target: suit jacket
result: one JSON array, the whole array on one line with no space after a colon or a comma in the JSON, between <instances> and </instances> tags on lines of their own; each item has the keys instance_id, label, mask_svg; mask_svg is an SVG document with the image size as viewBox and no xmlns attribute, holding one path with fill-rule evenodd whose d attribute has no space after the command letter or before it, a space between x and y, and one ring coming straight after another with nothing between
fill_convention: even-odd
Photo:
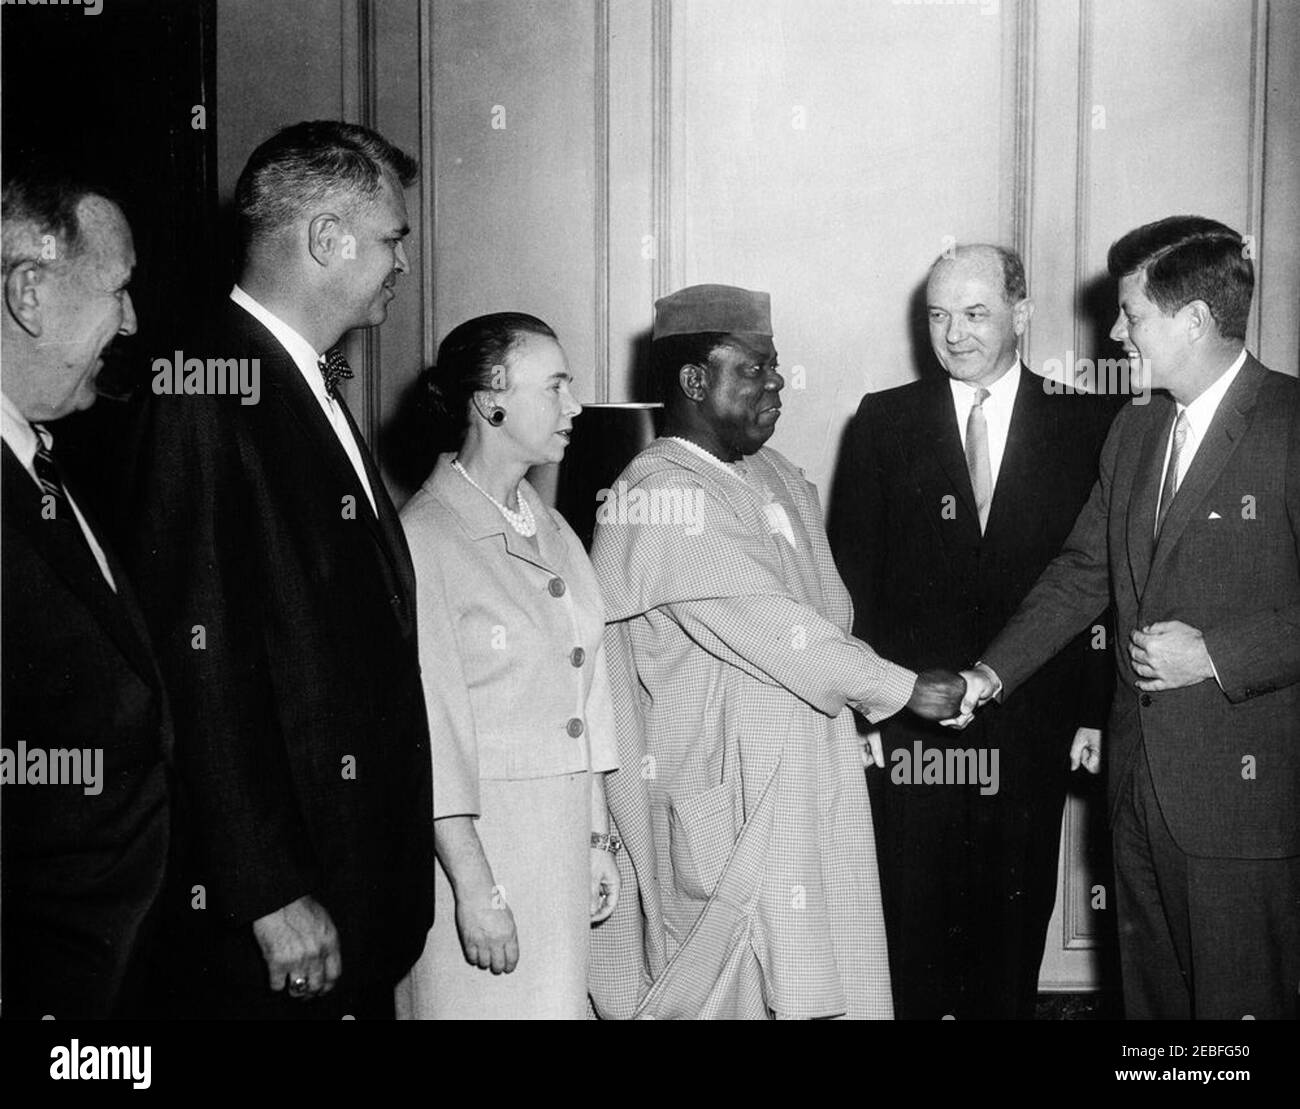
<instances>
[{"instance_id":1,"label":"suit jacket","mask_svg":"<svg viewBox=\"0 0 1300 1109\"><path fill-rule=\"evenodd\" d=\"M6 784L2 802L4 999L6 1016L107 1017L115 1014L127 968L162 883L169 839L169 768L172 736L161 679L124 569L104 547L118 592L108 586L74 519L43 520L40 490L6 443L3 448L3 735L5 748L16 756L21 742L31 751L102 749L100 793L87 793L82 784Z\"/></svg>"},{"instance_id":2,"label":"suit jacket","mask_svg":"<svg viewBox=\"0 0 1300 1109\"><path fill-rule=\"evenodd\" d=\"M417 566L421 656L446 660L437 672L427 671L424 684L436 773L434 816L481 815L479 781L531 779L618 769L617 741L605 661L603 598L586 552L562 516L545 505L526 481L519 494L531 503L537 520L536 549L519 536L489 500L451 467L452 454L444 454L400 515Z\"/></svg>"},{"instance_id":3,"label":"suit jacket","mask_svg":"<svg viewBox=\"0 0 1300 1109\"><path fill-rule=\"evenodd\" d=\"M1173 501L1157 543L1153 537L1163 458L1177 409L1171 397L1157 393L1147 405L1130 404L1119 414L1103 449L1100 478L1059 556L1051 563L1008 625L983 655L1011 692L1082 625L1099 602L1114 597L1117 688L1109 729L1111 812L1144 747L1163 815L1178 846L1188 854L1211 857L1265 858L1300 854L1300 383L1248 359L1225 396ZM1127 649L1132 630L1166 619L1182 621L1201 631L1222 683L1211 680L1167 692L1141 693Z\"/></svg>"},{"instance_id":4,"label":"suit jacket","mask_svg":"<svg viewBox=\"0 0 1300 1109\"><path fill-rule=\"evenodd\" d=\"M256 989L266 972L248 924L307 893L325 905L340 933L344 985L395 983L418 957L433 916L433 856L429 743L417 652L413 569L398 518L365 446L360 447L378 508L377 517L321 408L288 354L267 330L242 309L226 301L214 309L212 327L184 356L258 359L261 379L260 403L245 406L237 396L164 396L152 398L136 478L138 578L148 585L146 608L175 706L179 771L185 788L190 851L178 880L187 900L194 884L205 886L208 912L233 927L217 938L219 971L235 985Z\"/></svg>"},{"instance_id":5,"label":"suit jacket","mask_svg":"<svg viewBox=\"0 0 1300 1109\"><path fill-rule=\"evenodd\" d=\"M1118 404L1111 398L1079 393L1047 394L1043 380L1021 365L1015 404L985 533L981 532L947 377L938 376L865 397L847 431L834 501L832 540L838 564L855 601L855 633L887 657L916 670L969 665L1015 609L1065 540L1096 479L1099 453ZM929 747L989 746L1001 750L1001 795L1039 797L1054 780L1057 798L1064 783L1069 740L1078 725L1101 726L1108 703L1109 655L1085 634L1079 636L1001 709L979 714L966 732L953 732L904 713L885 722L884 738L891 747L909 747L918 738ZM917 786L915 794L939 802L951 792ZM1101 619L1107 604L1102 596L1089 616Z\"/></svg>"}]
</instances>

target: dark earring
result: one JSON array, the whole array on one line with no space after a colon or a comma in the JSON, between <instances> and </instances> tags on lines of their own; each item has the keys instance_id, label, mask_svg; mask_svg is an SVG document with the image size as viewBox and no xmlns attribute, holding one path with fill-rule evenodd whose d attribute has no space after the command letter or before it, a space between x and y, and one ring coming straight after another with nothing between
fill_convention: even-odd
<instances>
[{"instance_id":1,"label":"dark earring","mask_svg":"<svg viewBox=\"0 0 1300 1109\"><path fill-rule=\"evenodd\" d=\"M499 406L494 405L490 409L487 419L490 424L495 427L499 427L505 422L506 416L505 410Z\"/></svg>"}]
</instances>

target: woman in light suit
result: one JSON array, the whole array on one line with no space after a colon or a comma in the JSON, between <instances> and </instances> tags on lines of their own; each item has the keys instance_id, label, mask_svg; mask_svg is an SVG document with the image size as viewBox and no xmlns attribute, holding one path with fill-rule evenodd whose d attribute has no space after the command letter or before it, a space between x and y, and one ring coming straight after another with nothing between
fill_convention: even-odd
<instances>
[{"instance_id":1,"label":"woman in light suit","mask_svg":"<svg viewBox=\"0 0 1300 1109\"><path fill-rule=\"evenodd\" d=\"M619 889L604 793L603 773L616 768L616 740L602 645L604 614L599 588L583 547L562 516L546 507L523 476L531 466L561 461L579 404L573 399L567 360L551 328L531 315L501 313L469 320L445 336L429 382L436 404L464 435L458 454L442 454L426 483L400 513L416 569L419 646L433 758L437 914L421 958L397 988L397 1015L407 1018L583 1018L586 1014L589 928L612 913Z\"/></svg>"}]
</instances>

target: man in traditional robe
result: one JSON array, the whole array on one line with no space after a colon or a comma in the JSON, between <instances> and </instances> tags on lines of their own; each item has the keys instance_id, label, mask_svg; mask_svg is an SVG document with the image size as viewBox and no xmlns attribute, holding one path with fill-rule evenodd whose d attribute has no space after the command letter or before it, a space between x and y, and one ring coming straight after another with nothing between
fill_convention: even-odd
<instances>
[{"instance_id":1,"label":"man in traditional robe","mask_svg":"<svg viewBox=\"0 0 1300 1109\"><path fill-rule=\"evenodd\" d=\"M779 419L781 387L767 293L704 284L682 290L656 303L653 356L665 387L665 433L632 461L601 506L592 554L607 605L607 641L624 769L609 778L609 805L624 844L624 889L637 889L593 935L592 1003L601 1016L725 1018L892 1017L890 983L869 801L852 707L875 723L907 707L931 720L952 717L965 686L953 673L897 667L851 636L852 604L833 564L816 490L787 459L764 446Z\"/></svg>"}]
</instances>

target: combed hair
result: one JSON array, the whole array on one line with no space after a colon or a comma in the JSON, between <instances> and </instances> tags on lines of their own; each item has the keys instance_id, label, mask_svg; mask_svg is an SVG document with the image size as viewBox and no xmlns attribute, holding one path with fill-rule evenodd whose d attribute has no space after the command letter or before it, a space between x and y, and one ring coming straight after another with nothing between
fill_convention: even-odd
<instances>
[{"instance_id":1,"label":"combed hair","mask_svg":"<svg viewBox=\"0 0 1300 1109\"><path fill-rule=\"evenodd\" d=\"M1013 305L1026 298L1028 294L1027 283L1023 261L1016 251L991 243L959 244L953 252L945 252L933 261L927 275L927 281L940 263L979 250L985 250L993 252L999 260L1002 269L1003 285L1003 294L1007 303Z\"/></svg>"},{"instance_id":2,"label":"combed hair","mask_svg":"<svg viewBox=\"0 0 1300 1109\"><path fill-rule=\"evenodd\" d=\"M243 249L270 236L318 208L327 198L339 196L353 203L363 203L379 194L384 169L391 170L405 189L414 182L418 173L418 162L374 131L358 125L329 120L302 122L283 128L255 149L241 174L235 189L235 207Z\"/></svg>"},{"instance_id":3,"label":"combed hair","mask_svg":"<svg viewBox=\"0 0 1300 1109\"><path fill-rule=\"evenodd\" d=\"M684 365L696 365L707 366L714 351L728 341L729 334L725 332L701 332L699 333L672 335L653 340L651 347L651 363L653 379L661 401L670 409L680 400L682 394L677 386L679 371Z\"/></svg>"},{"instance_id":4,"label":"combed hair","mask_svg":"<svg viewBox=\"0 0 1300 1109\"><path fill-rule=\"evenodd\" d=\"M1109 274L1116 279L1143 272L1147 297L1169 316L1196 299L1206 303L1223 337L1244 341L1254 285L1254 267L1242 236L1222 223L1199 216L1172 216L1142 226L1119 238L1109 249L1107 263Z\"/></svg>"},{"instance_id":5,"label":"combed hair","mask_svg":"<svg viewBox=\"0 0 1300 1109\"><path fill-rule=\"evenodd\" d=\"M516 312L498 312L470 319L452 329L440 343L435 366L425 371L425 382L435 415L448 442L460 445L469 426L469 406L474 393L498 388L497 367L506 367L509 354L528 334L557 339L555 332L548 324L535 316Z\"/></svg>"},{"instance_id":6,"label":"combed hair","mask_svg":"<svg viewBox=\"0 0 1300 1109\"><path fill-rule=\"evenodd\" d=\"M27 157L17 154L6 158L0 216L3 227L2 264L5 273L20 262L35 261L48 266L52 261L46 256L44 236L52 236L56 245L56 260L75 258L85 245L77 211L78 204L89 195L113 199L108 192L70 168L40 156Z\"/></svg>"}]
</instances>

